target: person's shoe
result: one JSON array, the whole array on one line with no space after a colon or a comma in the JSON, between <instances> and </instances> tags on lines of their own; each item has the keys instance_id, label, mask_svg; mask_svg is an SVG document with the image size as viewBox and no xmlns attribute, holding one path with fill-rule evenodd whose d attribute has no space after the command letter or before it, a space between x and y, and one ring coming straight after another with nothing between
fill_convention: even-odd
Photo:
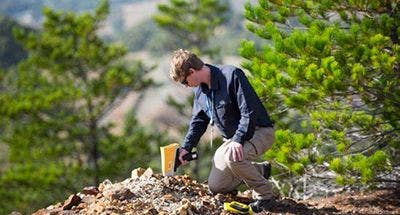
<instances>
[{"instance_id":1,"label":"person's shoe","mask_svg":"<svg viewBox=\"0 0 400 215\"><path fill-rule=\"evenodd\" d=\"M269 199L257 200L256 201L249 204L253 212L258 213L264 210L268 211L273 208L276 204L276 200L273 198Z\"/></svg>"}]
</instances>

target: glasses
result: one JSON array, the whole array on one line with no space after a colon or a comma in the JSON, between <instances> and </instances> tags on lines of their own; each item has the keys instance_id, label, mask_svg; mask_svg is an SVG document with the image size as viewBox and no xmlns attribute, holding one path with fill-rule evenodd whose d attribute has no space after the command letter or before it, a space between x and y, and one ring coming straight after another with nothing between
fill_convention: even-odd
<instances>
[{"instance_id":1,"label":"glasses","mask_svg":"<svg viewBox=\"0 0 400 215\"><path fill-rule=\"evenodd\" d=\"M184 78L185 79L183 79L179 82L184 85L188 85L187 79L189 75L190 76L192 72L189 71Z\"/></svg>"},{"instance_id":2,"label":"glasses","mask_svg":"<svg viewBox=\"0 0 400 215\"><path fill-rule=\"evenodd\" d=\"M188 84L187 79L188 76L184 76L186 77L182 80L181 81L180 83L183 85L187 85Z\"/></svg>"}]
</instances>

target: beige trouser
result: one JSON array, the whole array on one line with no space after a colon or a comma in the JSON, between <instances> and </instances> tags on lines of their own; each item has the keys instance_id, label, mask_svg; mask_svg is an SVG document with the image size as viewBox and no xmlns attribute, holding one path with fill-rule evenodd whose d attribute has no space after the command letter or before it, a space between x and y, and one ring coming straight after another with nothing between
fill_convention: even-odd
<instances>
[{"instance_id":1,"label":"beige trouser","mask_svg":"<svg viewBox=\"0 0 400 215\"><path fill-rule=\"evenodd\" d=\"M243 147L244 155L244 160L239 162L229 161L225 155L226 148L231 141L232 140L226 140L215 152L212 162L212 168L208 180L209 189L213 193L225 193L233 191L243 182L251 189L253 190L253 199L265 199L272 198L274 195L272 191L272 186L270 182L264 178L262 165L258 165L252 162L256 159L257 156L262 154L270 148L274 140L274 129L267 127L257 127L254 134L253 138L245 142Z\"/></svg>"}]
</instances>

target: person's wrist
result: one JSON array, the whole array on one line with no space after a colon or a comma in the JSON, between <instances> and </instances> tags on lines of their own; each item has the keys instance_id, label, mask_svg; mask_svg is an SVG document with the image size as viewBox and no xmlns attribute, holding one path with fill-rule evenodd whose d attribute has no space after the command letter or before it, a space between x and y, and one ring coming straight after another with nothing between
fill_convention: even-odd
<instances>
[{"instance_id":1,"label":"person's wrist","mask_svg":"<svg viewBox=\"0 0 400 215\"><path fill-rule=\"evenodd\" d=\"M186 154L190 152L188 150L184 148L180 148L179 151L180 149L180 153L183 153Z\"/></svg>"},{"instance_id":2,"label":"person's wrist","mask_svg":"<svg viewBox=\"0 0 400 215\"><path fill-rule=\"evenodd\" d=\"M234 136L232 139L233 142L236 142L242 145L244 144L243 140L242 142L240 138Z\"/></svg>"},{"instance_id":3,"label":"person's wrist","mask_svg":"<svg viewBox=\"0 0 400 215\"><path fill-rule=\"evenodd\" d=\"M232 141L231 144L234 145L244 145L242 144L241 143L236 141Z\"/></svg>"},{"instance_id":4,"label":"person's wrist","mask_svg":"<svg viewBox=\"0 0 400 215\"><path fill-rule=\"evenodd\" d=\"M188 146L182 146L181 149L185 149L189 154L191 152L193 148Z\"/></svg>"}]
</instances>

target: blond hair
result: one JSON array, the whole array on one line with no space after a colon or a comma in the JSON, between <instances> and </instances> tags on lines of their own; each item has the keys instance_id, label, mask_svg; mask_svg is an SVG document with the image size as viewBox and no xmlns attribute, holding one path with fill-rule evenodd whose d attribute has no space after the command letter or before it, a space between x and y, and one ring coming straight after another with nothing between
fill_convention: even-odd
<instances>
[{"instance_id":1,"label":"blond hair","mask_svg":"<svg viewBox=\"0 0 400 215\"><path fill-rule=\"evenodd\" d=\"M174 52L170 64L170 70L169 72L170 78L177 82L182 80L183 78L187 77L190 68L197 70L200 70L203 66L204 65L203 61L199 58L193 53L187 50L179 49Z\"/></svg>"}]
</instances>

